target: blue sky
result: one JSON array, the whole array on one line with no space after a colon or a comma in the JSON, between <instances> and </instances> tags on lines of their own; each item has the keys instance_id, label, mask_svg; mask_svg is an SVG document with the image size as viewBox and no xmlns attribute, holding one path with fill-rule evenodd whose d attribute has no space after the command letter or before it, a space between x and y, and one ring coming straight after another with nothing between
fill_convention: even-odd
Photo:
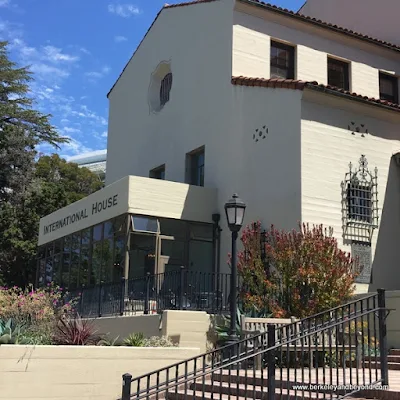
<instances>
[{"instance_id":1,"label":"blue sky","mask_svg":"<svg viewBox=\"0 0 400 400\"><path fill-rule=\"evenodd\" d=\"M72 140L69 144L63 145L59 153L65 158L82 153L105 149L107 145L107 129L108 103L106 95L154 19L157 13L166 2L170 4L182 2L178 0L123 0L119 2L111 0L0 0L0 40L8 40L11 59L22 65L31 65L31 69L34 73L35 81L32 85L32 92L37 101L37 106L42 112L52 114L52 121L62 136L67 136ZM297 11L304 0L275 0L274 4ZM50 148L42 145L40 152L55 152Z\"/></svg>"}]
</instances>

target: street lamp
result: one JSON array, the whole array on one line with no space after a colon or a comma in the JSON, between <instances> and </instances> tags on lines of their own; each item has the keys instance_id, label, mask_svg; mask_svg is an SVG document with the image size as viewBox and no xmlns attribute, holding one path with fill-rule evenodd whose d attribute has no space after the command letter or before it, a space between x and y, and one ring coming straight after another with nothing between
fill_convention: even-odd
<instances>
[{"instance_id":1,"label":"street lamp","mask_svg":"<svg viewBox=\"0 0 400 400\"><path fill-rule=\"evenodd\" d=\"M238 233L242 227L245 213L246 205L241 199L239 199L237 194L234 194L230 200L225 205L225 212L229 228L232 234L232 248L231 265L230 310L231 317L228 344L235 343L238 339L236 331L236 322L237 300L237 260L236 241L238 237Z\"/></svg>"}]
</instances>

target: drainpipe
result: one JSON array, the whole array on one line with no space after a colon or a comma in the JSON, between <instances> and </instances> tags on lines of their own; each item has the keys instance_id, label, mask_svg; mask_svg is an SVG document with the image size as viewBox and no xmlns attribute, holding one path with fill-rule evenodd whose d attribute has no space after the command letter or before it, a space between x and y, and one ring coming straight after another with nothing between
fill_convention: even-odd
<instances>
[{"instance_id":1,"label":"drainpipe","mask_svg":"<svg viewBox=\"0 0 400 400\"><path fill-rule=\"evenodd\" d=\"M215 285L217 294L220 290L220 272L221 274L220 265L220 239L221 235L220 233L222 230L219 225L220 218L220 214L213 214L212 217L214 223L213 232L213 270L216 274L216 281Z\"/></svg>"}]
</instances>

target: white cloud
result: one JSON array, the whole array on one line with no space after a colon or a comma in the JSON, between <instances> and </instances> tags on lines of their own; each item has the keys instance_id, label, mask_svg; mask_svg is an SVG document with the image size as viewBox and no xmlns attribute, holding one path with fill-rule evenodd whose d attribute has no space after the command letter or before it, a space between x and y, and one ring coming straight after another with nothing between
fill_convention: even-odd
<instances>
[{"instance_id":1,"label":"white cloud","mask_svg":"<svg viewBox=\"0 0 400 400\"><path fill-rule=\"evenodd\" d=\"M137 15L141 13L141 10L136 6L132 4L126 4L112 3L108 5L108 11L113 14L115 14L121 17L128 18L132 16L133 15Z\"/></svg>"},{"instance_id":2,"label":"white cloud","mask_svg":"<svg viewBox=\"0 0 400 400\"><path fill-rule=\"evenodd\" d=\"M70 127L65 127L61 130L67 134L81 133L81 130L76 128Z\"/></svg>"},{"instance_id":3,"label":"white cloud","mask_svg":"<svg viewBox=\"0 0 400 400\"><path fill-rule=\"evenodd\" d=\"M83 53L89 55L91 54L89 50L88 51L85 47L81 47L79 50Z\"/></svg>"},{"instance_id":4,"label":"white cloud","mask_svg":"<svg viewBox=\"0 0 400 400\"><path fill-rule=\"evenodd\" d=\"M101 137L105 138L108 137L108 131L104 131L101 136Z\"/></svg>"},{"instance_id":5,"label":"white cloud","mask_svg":"<svg viewBox=\"0 0 400 400\"><path fill-rule=\"evenodd\" d=\"M9 0L0 0L0 7L8 7L11 3L11 1Z\"/></svg>"},{"instance_id":6,"label":"white cloud","mask_svg":"<svg viewBox=\"0 0 400 400\"><path fill-rule=\"evenodd\" d=\"M95 81L102 78L110 72L111 68L107 66L104 66L101 70L97 71L93 71L87 72L86 71L85 76L89 78L90 80Z\"/></svg>"},{"instance_id":7,"label":"white cloud","mask_svg":"<svg viewBox=\"0 0 400 400\"><path fill-rule=\"evenodd\" d=\"M79 57L63 53L61 49L49 45L44 47L43 46L44 56L43 58L48 60L49 61L54 63L63 62L75 62L79 60Z\"/></svg>"},{"instance_id":8,"label":"white cloud","mask_svg":"<svg viewBox=\"0 0 400 400\"><path fill-rule=\"evenodd\" d=\"M61 78L67 78L70 74L67 70L46 64L42 63L37 63L31 65L30 69L35 75L45 79L47 76L47 78L51 77L52 79Z\"/></svg>"},{"instance_id":9,"label":"white cloud","mask_svg":"<svg viewBox=\"0 0 400 400\"><path fill-rule=\"evenodd\" d=\"M120 43L129 40L126 37L122 36L116 36L115 35L114 40L116 43Z\"/></svg>"}]
</instances>

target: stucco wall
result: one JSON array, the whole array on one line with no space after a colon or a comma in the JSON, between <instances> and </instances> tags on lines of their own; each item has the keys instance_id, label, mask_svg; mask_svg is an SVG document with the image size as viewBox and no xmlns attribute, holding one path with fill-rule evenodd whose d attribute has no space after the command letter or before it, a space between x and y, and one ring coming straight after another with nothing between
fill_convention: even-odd
<instances>
[{"instance_id":1,"label":"stucco wall","mask_svg":"<svg viewBox=\"0 0 400 400\"><path fill-rule=\"evenodd\" d=\"M163 10L142 43L109 96L109 127L106 183L108 184L126 175L149 176L149 170L166 163L166 179L179 182L185 182L185 157L187 153L201 146L205 146L205 186L217 187L212 172L216 170L217 156L221 151L218 136L225 130L229 130L230 120L228 116L230 109L229 101L231 72L232 26L233 0L222 0L216 2L206 3ZM150 113L148 102L148 90L152 74L161 61L170 61L173 78L172 88L169 101L158 114Z\"/></svg>"},{"instance_id":2,"label":"stucco wall","mask_svg":"<svg viewBox=\"0 0 400 400\"><path fill-rule=\"evenodd\" d=\"M400 44L398 25L398 19L400 12L400 2L397 0L332 0L308 0L304 6L300 9L300 13L328 22L342 26L352 30L396 44Z\"/></svg>"},{"instance_id":3,"label":"stucco wall","mask_svg":"<svg viewBox=\"0 0 400 400\"><path fill-rule=\"evenodd\" d=\"M0 398L5 400L18 399L42 400L47 399L69 400L73 399L86 400L112 400L120 397L122 389L122 375L129 372L133 377L142 375L189 358L194 357L199 354L199 349L191 348L151 348L76 346L31 346L1 345L0 350Z\"/></svg>"},{"instance_id":4,"label":"stucco wall","mask_svg":"<svg viewBox=\"0 0 400 400\"><path fill-rule=\"evenodd\" d=\"M218 167L218 173L225 177L219 183L218 189L219 203L222 215L222 228L221 264L227 269L226 261L227 255L231 250L230 232L227 226L223 208L224 204L236 190L239 196L247 203L244 225L260 220L265 228L272 224L284 229L293 229L301 217L300 146L301 91L237 86L232 86L232 92L234 104L233 112L234 130L225 133L225 138L228 151L221 155L221 162Z\"/></svg>"},{"instance_id":5,"label":"stucco wall","mask_svg":"<svg viewBox=\"0 0 400 400\"><path fill-rule=\"evenodd\" d=\"M390 291L386 293L386 306L388 309L392 309L387 319L387 328L388 348L400 348L400 320L399 316L400 312L400 291Z\"/></svg>"},{"instance_id":6,"label":"stucco wall","mask_svg":"<svg viewBox=\"0 0 400 400\"><path fill-rule=\"evenodd\" d=\"M362 154L366 156L370 170L378 169L378 187L379 229L375 230L372 240L373 267L372 271L373 281L370 289L381 287L391 290L400 288L400 277L397 272L400 253L398 242L400 235L400 170L391 156L400 149L400 139L398 135L399 117L396 113L378 110L374 107L360 105L354 101L340 100L332 96L310 94L302 103L301 161L302 203L302 221L334 227L334 235L343 249L350 252L350 246L344 243L342 224L342 198L341 183L349 169L350 161L355 169L359 167L358 161ZM363 123L370 133L361 138L360 132L353 135L347 128L352 122L359 126ZM368 290L368 286L359 284L358 289L363 291Z\"/></svg>"},{"instance_id":7,"label":"stucco wall","mask_svg":"<svg viewBox=\"0 0 400 400\"><path fill-rule=\"evenodd\" d=\"M252 7L239 2L234 13L233 28L233 75L270 78L270 42L271 38L280 40L296 46L296 79L316 81L322 84L327 84L327 55L334 56L351 61L350 76L350 90L357 93L372 97L379 98L379 69L400 75L400 60L393 51L385 50L373 45L302 22L298 22L290 18L282 16L264 10L260 7ZM338 6L337 10L341 10Z\"/></svg>"}]
</instances>

